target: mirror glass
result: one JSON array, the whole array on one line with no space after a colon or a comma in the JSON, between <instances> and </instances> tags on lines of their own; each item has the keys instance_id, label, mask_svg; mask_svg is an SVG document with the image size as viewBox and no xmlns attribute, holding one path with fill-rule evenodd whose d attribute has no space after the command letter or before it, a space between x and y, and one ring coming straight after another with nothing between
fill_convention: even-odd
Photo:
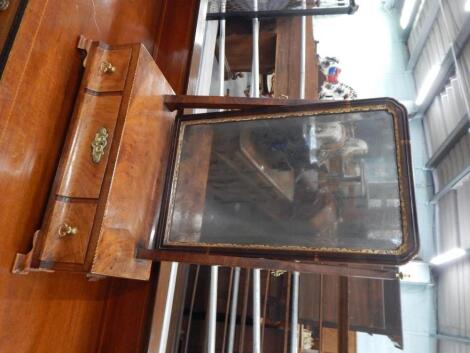
<instances>
[{"instance_id":1,"label":"mirror glass","mask_svg":"<svg viewBox=\"0 0 470 353\"><path fill-rule=\"evenodd\" d=\"M334 248L391 250L399 247L403 240L393 116L386 110L320 115L301 115L297 113L286 116L246 118L238 121L216 120L183 122L173 181L165 242L169 244L235 247L311 249Z\"/></svg>"}]
</instances>

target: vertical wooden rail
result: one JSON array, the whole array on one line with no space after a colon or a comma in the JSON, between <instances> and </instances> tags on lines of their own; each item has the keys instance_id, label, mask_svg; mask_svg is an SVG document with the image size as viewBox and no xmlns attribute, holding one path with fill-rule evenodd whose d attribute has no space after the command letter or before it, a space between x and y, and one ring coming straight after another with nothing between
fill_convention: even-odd
<instances>
[{"instance_id":1,"label":"vertical wooden rail","mask_svg":"<svg viewBox=\"0 0 470 353\"><path fill-rule=\"evenodd\" d=\"M289 334L288 336L289 330L289 312L291 296L291 280L292 274L289 272L287 275L287 284L286 303L285 312L284 333L284 342L283 353L287 353L288 345L288 340Z\"/></svg>"},{"instance_id":2,"label":"vertical wooden rail","mask_svg":"<svg viewBox=\"0 0 470 353\"><path fill-rule=\"evenodd\" d=\"M322 346L323 342L322 335L322 331L324 316L323 304L324 288L324 275L320 275L320 286L319 307L319 353L322 353Z\"/></svg>"},{"instance_id":3,"label":"vertical wooden rail","mask_svg":"<svg viewBox=\"0 0 470 353\"><path fill-rule=\"evenodd\" d=\"M348 277L341 276L339 280L339 299L338 322L338 353L348 353L349 324L349 281Z\"/></svg>"},{"instance_id":4,"label":"vertical wooden rail","mask_svg":"<svg viewBox=\"0 0 470 353\"><path fill-rule=\"evenodd\" d=\"M263 310L262 317L263 319L261 331L261 352L263 352L264 336L266 321L267 309L268 293L269 295L270 282L271 274L269 270L266 270L265 291L264 295Z\"/></svg>"},{"instance_id":5,"label":"vertical wooden rail","mask_svg":"<svg viewBox=\"0 0 470 353\"><path fill-rule=\"evenodd\" d=\"M245 329L247 312L248 304L249 291L250 277L250 269L246 269L245 281L244 290L244 294L242 308L242 315L240 323L241 330L240 334L239 347L238 353L243 353L244 349L244 343Z\"/></svg>"}]
</instances>

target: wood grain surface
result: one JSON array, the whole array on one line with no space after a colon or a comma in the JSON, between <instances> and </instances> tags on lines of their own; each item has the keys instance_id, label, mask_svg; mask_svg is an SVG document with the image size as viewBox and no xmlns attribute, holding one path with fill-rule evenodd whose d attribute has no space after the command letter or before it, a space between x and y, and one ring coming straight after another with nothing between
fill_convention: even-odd
<instances>
[{"instance_id":1,"label":"wood grain surface","mask_svg":"<svg viewBox=\"0 0 470 353\"><path fill-rule=\"evenodd\" d=\"M45 242L41 257L41 262L61 262L83 264L85 260L90 235L96 209L96 203L92 202L66 202L57 200L54 205L50 222L44 231L45 235ZM58 233L63 225L68 225L76 229L76 234L72 234L62 236Z\"/></svg>"},{"instance_id":2,"label":"wood grain surface","mask_svg":"<svg viewBox=\"0 0 470 353\"><path fill-rule=\"evenodd\" d=\"M0 212L0 228L2 232L0 251L0 351L20 353L61 353L66 349L68 353L113 352L135 352L139 351L144 328L150 287L148 283L117 280L90 282L81 274L61 273L32 273L26 276L12 275L10 271L17 252L27 252L30 248L34 232L39 228L67 127L71 116L82 69L82 61L76 49L77 40L79 35L115 44L143 42L149 51L155 50L154 43L159 33L166 32L159 42L167 49L157 52L171 57L171 47L177 45L189 52L193 34L186 28L179 33L171 29L177 12L168 13L163 24L165 0L108 1L104 0L77 0L57 1L45 0L41 1L29 1L0 83L0 189L2 193ZM163 70L172 82L180 82L188 65L186 56L172 60L171 67L176 70ZM179 1L183 17L192 19L195 15L190 3ZM184 88L182 83L177 88L182 92Z\"/></svg>"},{"instance_id":3,"label":"wood grain surface","mask_svg":"<svg viewBox=\"0 0 470 353\"><path fill-rule=\"evenodd\" d=\"M63 175L59 176L59 183L58 194L62 196L80 198L92 198L96 199L99 197L102 183L113 139L113 135L120 106L121 100L121 95L113 95L97 96L89 94L84 94L77 113L77 117L70 128L77 132L66 147L63 156L65 163L63 170ZM105 128L108 134L106 147L100 161L96 164L92 159L92 151L91 144L100 128Z\"/></svg>"}]
</instances>

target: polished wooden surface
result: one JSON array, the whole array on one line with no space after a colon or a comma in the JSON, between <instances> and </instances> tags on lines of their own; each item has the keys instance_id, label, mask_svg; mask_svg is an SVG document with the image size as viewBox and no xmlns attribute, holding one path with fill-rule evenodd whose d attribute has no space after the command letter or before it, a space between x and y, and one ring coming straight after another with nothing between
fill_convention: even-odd
<instances>
[{"instance_id":1,"label":"polished wooden surface","mask_svg":"<svg viewBox=\"0 0 470 353\"><path fill-rule=\"evenodd\" d=\"M205 253L202 254L182 251L170 251L150 250L142 248L137 250L137 257L144 259L151 259L155 261L176 261L184 263L207 265L218 265L228 267L257 268L266 269L292 271L311 273L328 274L364 278L374 278L388 280L396 279L397 275L397 269L393 267L387 268L380 268L369 266L362 267L323 263L319 262L315 263L299 262L257 258L231 256L224 256Z\"/></svg>"},{"instance_id":2,"label":"polished wooden surface","mask_svg":"<svg viewBox=\"0 0 470 353\"><path fill-rule=\"evenodd\" d=\"M125 108L122 125L116 128L116 144L110 153L115 159L115 165L108 175L103 187L106 191L106 195L96 250L92 262L91 273L95 274L147 280L150 273L151 261L135 259L136 246L148 246L153 224L158 219L166 172L168 153L176 112L171 112L164 107L163 95L173 94L173 90L148 52L142 47L133 49L133 55L139 56L132 60L135 67L135 75L128 79L124 99ZM101 217L100 211L97 216Z\"/></svg>"},{"instance_id":3,"label":"polished wooden surface","mask_svg":"<svg viewBox=\"0 0 470 353\"><path fill-rule=\"evenodd\" d=\"M10 0L8 8L6 10L0 11L0 53L1 53L5 45L11 28L14 23L15 18L17 11L21 4L21 0Z\"/></svg>"},{"instance_id":4,"label":"polished wooden surface","mask_svg":"<svg viewBox=\"0 0 470 353\"><path fill-rule=\"evenodd\" d=\"M89 65L90 75L86 77L85 85L87 88L96 92L109 92L122 91L125 85L131 57L131 51L130 47L118 48L109 51L99 47L92 60L87 65ZM111 67L102 66L107 64Z\"/></svg>"},{"instance_id":5,"label":"polished wooden surface","mask_svg":"<svg viewBox=\"0 0 470 353\"><path fill-rule=\"evenodd\" d=\"M114 130L121 101L121 96L117 95L98 96L90 94L82 94L79 99L77 116L70 129L77 132L70 142L70 146L67 146L63 157L66 162L59 180L60 184L57 193L62 196L80 198L91 198L98 199L99 196L113 138ZM91 144L94 139L97 132L102 128L106 128L108 135L108 142L105 148L104 153L99 162L95 163L92 158L92 153Z\"/></svg>"},{"instance_id":6,"label":"polished wooden surface","mask_svg":"<svg viewBox=\"0 0 470 353\"><path fill-rule=\"evenodd\" d=\"M165 105L171 110L191 108L223 109L241 109L283 106L310 104L318 101L311 99L291 99L269 98L258 98L236 97L206 96L180 95L169 95L164 97Z\"/></svg>"},{"instance_id":7,"label":"polished wooden surface","mask_svg":"<svg viewBox=\"0 0 470 353\"><path fill-rule=\"evenodd\" d=\"M188 85L188 81L196 78L197 70L194 77L190 77L189 65L182 65L182 63L190 63L192 58L193 44L195 40L202 40L203 32L196 33L196 26L198 18L199 4L199 0L165 0L163 15L159 24L160 28L155 41L155 47L153 55L158 66L165 75L176 94L185 94Z\"/></svg>"},{"instance_id":8,"label":"polished wooden surface","mask_svg":"<svg viewBox=\"0 0 470 353\"><path fill-rule=\"evenodd\" d=\"M82 275L56 273L52 274L34 273L27 276L12 275L10 271L16 252L26 252L30 247L34 231L39 228L67 125L71 115L81 72L81 59L76 50L77 37L81 34L112 43L143 42L149 50L154 50L154 38L163 30L166 34L160 42L166 49L178 42L181 50L190 51L187 38L191 33L173 31L171 23L181 16L174 13L165 20L170 24L161 27L162 0L111 1L95 0L45 1L29 2L6 67L0 82L0 160L0 188L2 192L0 215L0 227L3 233L0 250L0 351L21 353L62 353L65 346L69 353L112 352L137 352L142 330L149 287L148 283L117 280L90 282ZM178 81L181 72L187 69L187 57L176 57L169 70L163 71L172 81ZM180 0L180 10L188 19L193 17L193 9ZM172 55L168 51L162 50L159 55ZM187 42L180 41L178 35L182 36ZM184 90L183 84L177 89Z\"/></svg>"},{"instance_id":9,"label":"polished wooden surface","mask_svg":"<svg viewBox=\"0 0 470 353\"><path fill-rule=\"evenodd\" d=\"M47 229L44 229L45 244L41 256L41 261L48 262L61 262L81 264L85 263L85 258L96 209L96 202L72 202L57 200L54 205L51 218L52 220L48 225ZM76 234L60 234L60 229L67 225L76 229Z\"/></svg>"}]
</instances>

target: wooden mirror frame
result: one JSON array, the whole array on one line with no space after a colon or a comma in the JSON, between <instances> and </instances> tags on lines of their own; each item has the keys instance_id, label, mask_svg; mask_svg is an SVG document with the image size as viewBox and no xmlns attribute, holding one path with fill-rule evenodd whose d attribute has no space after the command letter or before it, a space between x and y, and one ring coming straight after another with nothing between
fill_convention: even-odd
<instances>
[{"instance_id":1,"label":"wooden mirror frame","mask_svg":"<svg viewBox=\"0 0 470 353\"><path fill-rule=\"evenodd\" d=\"M407 262L417 254L419 245L413 184L411 158L407 117L406 109L397 101L387 98L339 102L322 102L305 105L285 107L274 107L249 110L221 112L191 115L179 115L176 120L176 125L170 155L170 167L168 168L161 213L156 234L156 250L140 250L140 255L146 258L152 258L151 252L159 253L161 258L171 259L182 262L184 257L190 256L193 263L208 263L207 255L213 259L217 256L227 257L274 260L294 262L330 262L390 265L398 265ZM199 245L195 244L191 246L169 244L165 243L165 236L167 232L168 218L171 212L175 171L178 166L178 149L181 144L181 132L185 124L202 122L258 119L262 119L270 115L277 115L306 112L316 114L329 114L355 112L362 111L386 111L392 114L393 120L401 210L401 216L403 235L403 242L401 246L394 250L317 248L310 250L288 250L273 246L268 249L252 248L248 246L235 247Z\"/></svg>"}]
</instances>

